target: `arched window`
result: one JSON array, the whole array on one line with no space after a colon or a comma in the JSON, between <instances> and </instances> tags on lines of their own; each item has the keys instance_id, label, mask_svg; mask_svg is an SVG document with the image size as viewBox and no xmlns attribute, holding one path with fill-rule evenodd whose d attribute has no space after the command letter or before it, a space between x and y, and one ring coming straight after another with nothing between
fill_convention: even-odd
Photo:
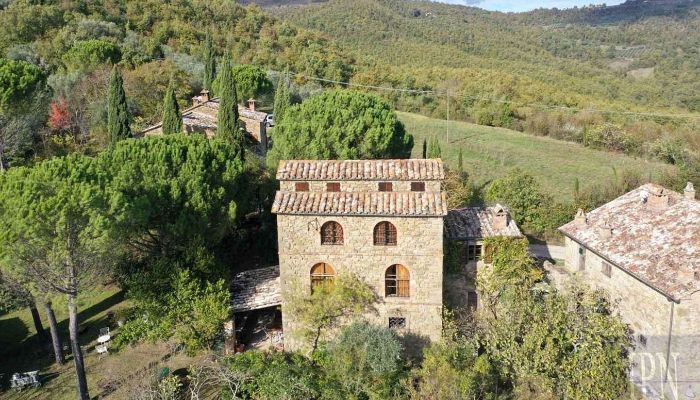
<instances>
[{"instance_id":1,"label":"arched window","mask_svg":"<svg viewBox=\"0 0 700 400\"><path fill-rule=\"evenodd\" d=\"M396 228L391 222L384 221L377 224L374 229L374 245L387 246L393 246L397 245L397 232Z\"/></svg>"},{"instance_id":2,"label":"arched window","mask_svg":"<svg viewBox=\"0 0 700 400\"><path fill-rule=\"evenodd\" d=\"M312 292L317 287L323 285L332 284L335 275L335 271L329 264L323 263L318 263L312 267L310 275L311 277L311 288Z\"/></svg>"},{"instance_id":3,"label":"arched window","mask_svg":"<svg viewBox=\"0 0 700 400\"><path fill-rule=\"evenodd\" d=\"M321 230L321 245L343 245L343 231L342 226L338 223L334 221L329 221L322 225Z\"/></svg>"},{"instance_id":4,"label":"arched window","mask_svg":"<svg viewBox=\"0 0 700 400\"><path fill-rule=\"evenodd\" d=\"M388 267L385 274L385 297L410 297L410 275L407 268L398 264Z\"/></svg>"}]
</instances>

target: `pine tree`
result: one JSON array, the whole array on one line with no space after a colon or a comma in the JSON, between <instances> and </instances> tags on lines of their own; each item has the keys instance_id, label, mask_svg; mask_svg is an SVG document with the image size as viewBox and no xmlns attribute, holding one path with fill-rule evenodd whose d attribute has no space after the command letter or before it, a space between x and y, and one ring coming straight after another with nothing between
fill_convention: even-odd
<instances>
[{"instance_id":1,"label":"pine tree","mask_svg":"<svg viewBox=\"0 0 700 400\"><path fill-rule=\"evenodd\" d=\"M460 174L463 174L464 172L463 159L463 152L461 148L460 149L458 155L458 170Z\"/></svg>"},{"instance_id":2,"label":"pine tree","mask_svg":"<svg viewBox=\"0 0 700 400\"><path fill-rule=\"evenodd\" d=\"M131 137L131 133L129 124L130 120L125 93L123 86L123 78L115 65L112 72L109 84L108 93L108 108L107 112L109 140L112 143Z\"/></svg>"},{"instance_id":3,"label":"pine tree","mask_svg":"<svg viewBox=\"0 0 700 400\"><path fill-rule=\"evenodd\" d=\"M212 86L215 78L216 72L216 61L214 52L212 36L210 31L207 31L204 46L205 46L204 53L204 76L203 87L210 92L210 96L213 96L213 90Z\"/></svg>"},{"instance_id":4,"label":"pine tree","mask_svg":"<svg viewBox=\"0 0 700 400\"><path fill-rule=\"evenodd\" d=\"M427 139L424 138L422 148L422 157L423 159L427 159L428 147L427 143Z\"/></svg>"},{"instance_id":5,"label":"pine tree","mask_svg":"<svg viewBox=\"0 0 700 400\"><path fill-rule=\"evenodd\" d=\"M239 120L237 92L233 75L231 57L228 55L224 57L222 68L220 72L220 94L219 92L220 101L218 115L217 135L225 140L229 141L233 145L235 156L242 160L244 156L245 137L243 132L239 127Z\"/></svg>"},{"instance_id":6,"label":"pine tree","mask_svg":"<svg viewBox=\"0 0 700 400\"><path fill-rule=\"evenodd\" d=\"M183 121L175 93L174 86L174 81L172 77L164 98L162 130L164 135L170 134L181 133L183 129Z\"/></svg>"},{"instance_id":7,"label":"pine tree","mask_svg":"<svg viewBox=\"0 0 700 400\"><path fill-rule=\"evenodd\" d=\"M290 106L291 102L291 95L289 89L288 74L290 74L286 70L285 74L280 76L278 83L274 101L274 107L273 111L276 122L277 123L281 122L285 113L286 109Z\"/></svg>"}]
</instances>

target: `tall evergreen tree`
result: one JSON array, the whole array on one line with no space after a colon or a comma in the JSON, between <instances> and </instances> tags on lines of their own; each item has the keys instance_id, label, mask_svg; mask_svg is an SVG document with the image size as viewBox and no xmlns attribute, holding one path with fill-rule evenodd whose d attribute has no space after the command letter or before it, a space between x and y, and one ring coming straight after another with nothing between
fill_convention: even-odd
<instances>
[{"instance_id":1,"label":"tall evergreen tree","mask_svg":"<svg viewBox=\"0 0 700 400\"><path fill-rule=\"evenodd\" d=\"M427 139L424 138L422 148L422 157L423 159L427 159L428 147L427 143Z\"/></svg>"},{"instance_id":2,"label":"tall evergreen tree","mask_svg":"<svg viewBox=\"0 0 700 400\"><path fill-rule=\"evenodd\" d=\"M123 77L115 65L112 72L109 84L108 93L108 108L107 112L108 124L108 131L110 142L114 143L120 140L131 137L131 133L129 124L130 120L125 92L123 86Z\"/></svg>"},{"instance_id":3,"label":"tall evergreen tree","mask_svg":"<svg viewBox=\"0 0 700 400\"><path fill-rule=\"evenodd\" d=\"M461 148L460 149L458 155L458 170L460 174L463 174L464 172L463 159L463 152Z\"/></svg>"},{"instance_id":4,"label":"tall evergreen tree","mask_svg":"<svg viewBox=\"0 0 700 400\"><path fill-rule=\"evenodd\" d=\"M429 146L428 144L427 158L433 159L442 157L441 156L441 150L438 138L437 137L433 137L430 141Z\"/></svg>"},{"instance_id":5,"label":"tall evergreen tree","mask_svg":"<svg viewBox=\"0 0 700 400\"><path fill-rule=\"evenodd\" d=\"M232 68L232 62L230 54L224 57L222 68L220 74L220 83L219 92L220 101L218 115L217 135L222 138L229 141L233 146L236 157L238 157L242 160L244 158L245 138L243 131L239 128L239 119L237 93Z\"/></svg>"},{"instance_id":6,"label":"tall evergreen tree","mask_svg":"<svg viewBox=\"0 0 700 400\"><path fill-rule=\"evenodd\" d=\"M162 130L164 135L170 134L181 133L183 128L183 122L182 117L177 100L174 87L174 81L172 78L164 98Z\"/></svg>"},{"instance_id":7,"label":"tall evergreen tree","mask_svg":"<svg viewBox=\"0 0 700 400\"><path fill-rule=\"evenodd\" d=\"M282 121L284 114L291 103L291 95L289 89L289 84L288 79L289 73L287 70L285 74L281 75L278 82L277 89L275 95L274 103L274 107L273 111L276 122L277 123Z\"/></svg>"},{"instance_id":8,"label":"tall evergreen tree","mask_svg":"<svg viewBox=\"0 0 700 400\"><path fill-rule=\"evenodd\" d=\"M216 62L211 32L207 31L205 39L204 47L204 79L203 83L204 89L210 91L210 95L213 95L212 91L213 91L212 85L214 81L216 73Z\"/></svg>"}]
</instances>

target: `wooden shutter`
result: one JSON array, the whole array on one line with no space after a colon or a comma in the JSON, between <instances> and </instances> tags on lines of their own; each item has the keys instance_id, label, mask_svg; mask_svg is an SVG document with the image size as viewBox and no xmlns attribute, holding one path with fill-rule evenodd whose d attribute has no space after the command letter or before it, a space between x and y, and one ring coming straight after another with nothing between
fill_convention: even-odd
<instances>
[{"instance_id":1,"label":"wooden shutter","mask_svg":"<svg viewBox=\"0 0 700 400\"><path fill-rule=\"evenodd\" d=\"M340 192L340 183L336 182L330 182L326 184L326 191L329 192Z\"/></svg>"},{"instance_id":2,"label":"wooden shutter","mask_svg":"<svg viewBox=\"0 0 700 400\"><path fill-rule=\"evenodd\" d=\"M425 190L425 183L423 182L411 182L411 191L416 192L424 192Z\"/></svg>"},{"instance_id":3,"label":"wooden shutter","mask_svg":"<svg viewBox=\"0 0 700 400\"><path fill-rule=\"evenodd\" d=\"M309 190L309 183L307 182L296 182L295 185L295 191L300 192L308 192Z\"/></svg>"},{"instance_id":4,"label":"wooden shutter","mask_svg":"<svg viewBox=\"0 0 700 400\"><path fill-rule=\"evenodd\" d=\"M392 182L379 182L378 186L378 190L381 192L389 192L393 191L393 186Z\"/></svg>"}]
</instances>

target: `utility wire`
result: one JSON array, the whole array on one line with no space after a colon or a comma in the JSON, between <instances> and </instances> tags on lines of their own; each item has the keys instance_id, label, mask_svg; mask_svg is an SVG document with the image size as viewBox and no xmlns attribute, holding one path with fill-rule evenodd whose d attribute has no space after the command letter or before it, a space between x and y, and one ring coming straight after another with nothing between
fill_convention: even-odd
<instances>
[{"instance_id":1,"label":"utility wire","mask_svg":"<svg viewBox=\"0 0 700 400\"><path fill-rule=\"evenodd\" d=\"M595 108L585 108L565 106L560 106L537 103L523 103L515 101L497 99L473 96L466 93L451 93L447 91L442 92L433 90L406 89L381 86L359 84L315 77L297 73L291 73L289 74L305 79L340 85L348 87L354 87L378 90L415 94L433 95L437 97L466 98L474 100L485 101L507 104L514 104L523 107L535 107L580 112L585 111L606 114L616 114L630 116L650 117L680 119L700 119L700 115L688 114L675 114L644 112L638 112L610 110Z\"/></svg>"}]
</instances>

